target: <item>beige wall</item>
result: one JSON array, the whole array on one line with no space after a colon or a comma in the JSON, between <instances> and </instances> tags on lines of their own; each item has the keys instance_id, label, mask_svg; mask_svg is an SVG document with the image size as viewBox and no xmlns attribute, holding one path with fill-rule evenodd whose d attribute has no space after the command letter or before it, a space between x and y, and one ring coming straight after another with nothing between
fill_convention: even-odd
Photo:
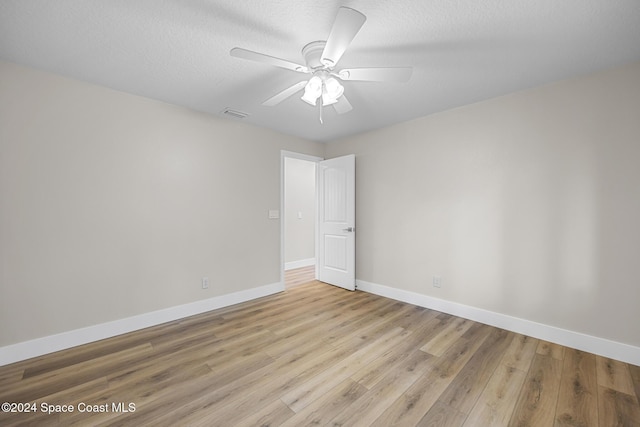
<instances>
[{"instance_id":1,"label":"beige wall","mask_svg":"<svg viewBox=\"0 0 640 427\"><path fill-rule=\"evenodd\" d=\"M514 94L427 117L329 144L325 153L327 158L350 153L357 154L357 279L406 290L636 346L640 346L640 120L640 62L621 68ZM432 287L432 276L443 276L442 289Z\"/></svg>"},{"instance_id":2,"label":"beige wall","mask_svg":"<svg viewBox=\"0 0 640 427\"><path fill-rule=\"evenodd\" d=\"M314 162L288 157L285 160L285 263L315 258L315 182L316 166ZM298 218L298 213L302 213L302 218Z\"/></svg>"},{"instance_id":3,"label":"beige wall","mask_svg":"<svg viewBox=\"0 0 640 427\"><path fill-rule=\"evenodd\" d=\"M268 284L280 281L280 221L268 219L268 209L280 209L280 149L322 156L322 145L73 80L0 61L0 326L0 346L6 345ZM200 281L204 275L211 279L210 289L202 291Z\"/></svg>"}]
</instances>

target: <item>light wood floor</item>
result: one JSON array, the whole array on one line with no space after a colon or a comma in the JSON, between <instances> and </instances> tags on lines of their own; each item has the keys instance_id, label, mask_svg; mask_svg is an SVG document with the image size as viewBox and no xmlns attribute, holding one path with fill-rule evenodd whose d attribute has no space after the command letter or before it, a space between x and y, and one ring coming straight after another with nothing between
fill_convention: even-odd
<instances>
[{"instance_id":1,"label":"light wood floor","mask_svg":"<svg viewBox=\"0 0 640 427\"><path fill-rule=\"evenodd\" d=\"M599 426L640 426L640 368L419 307L358 291L350 292L314 281L292 287L283 293L0 368L0 402L36 402L39 411L31 414L0 413L0 425L101 425L296 426L313 425L346 426ZM42 414L40 403L75 405L73 413ZM82 405L107 405L109 412L87 413L78 411ZM125 413L112 410L120 403L136 411Z\"/></svg>"},{"instance_id":2,"label":"light wood floor","mask_svg":"<svg viewBox=\"0 0 640 427\"><path fill-rule=\"evenodd\" d=\"M315 265L304 267L285 271L285 286L287 289L303 284L307 283L315 279Z\"/></svg>"}]
</instances>

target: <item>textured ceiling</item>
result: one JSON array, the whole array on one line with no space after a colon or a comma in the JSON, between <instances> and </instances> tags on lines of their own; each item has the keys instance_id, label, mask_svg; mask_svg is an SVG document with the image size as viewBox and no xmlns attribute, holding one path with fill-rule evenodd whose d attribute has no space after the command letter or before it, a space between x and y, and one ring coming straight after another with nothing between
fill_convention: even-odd
<instances>
[{"instance_id":1,"label":"textured ceiling","mask_svg":"<svg viewBox=\"0 0 640 427\"><path fill-rule=\"evenodd\" d=\"M640 60L640 0L413 0L379 1L364 0L322 1L268 0L225 1L217 0L1 0L0 5L0 58L122 91L218 115L227 107L251 114L242 121L316 141L328 141L527 88ZM261 102L304 78L303 74L229 56L229 51L237 46L302 64L301 48L311 41L327 39L339 6L348 6L364 13L368 19L341 60L338 68L393 66L414 66L413 78L407 83L344 82L345 93L355 109L339 116L330 107L324 110L324 124L319 124L318 111L295 96L274 107L261 106Z\"/></svg>"}]
</instances>

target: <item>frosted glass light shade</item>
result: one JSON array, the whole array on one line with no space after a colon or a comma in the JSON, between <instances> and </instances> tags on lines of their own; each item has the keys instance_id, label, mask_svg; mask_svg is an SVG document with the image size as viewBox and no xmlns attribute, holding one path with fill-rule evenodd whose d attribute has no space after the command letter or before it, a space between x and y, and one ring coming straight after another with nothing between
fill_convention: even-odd
<instances>
[{"instance_id":1,"label":"frosted glass light shade","mask_svg":"<svg viewBox=\"0 0 640 427\"><path fill-rule=\"evenodd\" d=\"M314 75L309 81L305 87L305 91L301 99L311 105L315 106L317 99L321 96L323 89L323 83L320 77Z\"/></svg>"},{"instance_id":2,"label":"frosted glass light shade","mask_svg":"<svg viewBox=\"0 0 640 427\"><path fill-rule=\"evenodd\" d=\"M323 101L323 105L330 105L336 103L338 99L344 92L344 88L335 78L331 77L325 80L322 93Z\"/></svg>"}]
</instances>

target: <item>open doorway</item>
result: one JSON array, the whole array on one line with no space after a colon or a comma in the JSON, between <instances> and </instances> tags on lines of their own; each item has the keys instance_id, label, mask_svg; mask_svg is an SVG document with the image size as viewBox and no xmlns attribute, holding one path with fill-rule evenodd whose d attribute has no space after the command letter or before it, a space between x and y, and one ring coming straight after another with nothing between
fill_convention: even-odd
<instances>
[{"instance_id":1,"label":"open doorway","mask_svg":"<svg viewBox=\"0 0 640 427\"><path fill-rule=\"evenodd\" d=\"M282 214L281 218L282 230L282 273L281 278L286 289L315 279L316 249L316 165L323 158L282 151Z\"/></svg>"}]
</instances>

